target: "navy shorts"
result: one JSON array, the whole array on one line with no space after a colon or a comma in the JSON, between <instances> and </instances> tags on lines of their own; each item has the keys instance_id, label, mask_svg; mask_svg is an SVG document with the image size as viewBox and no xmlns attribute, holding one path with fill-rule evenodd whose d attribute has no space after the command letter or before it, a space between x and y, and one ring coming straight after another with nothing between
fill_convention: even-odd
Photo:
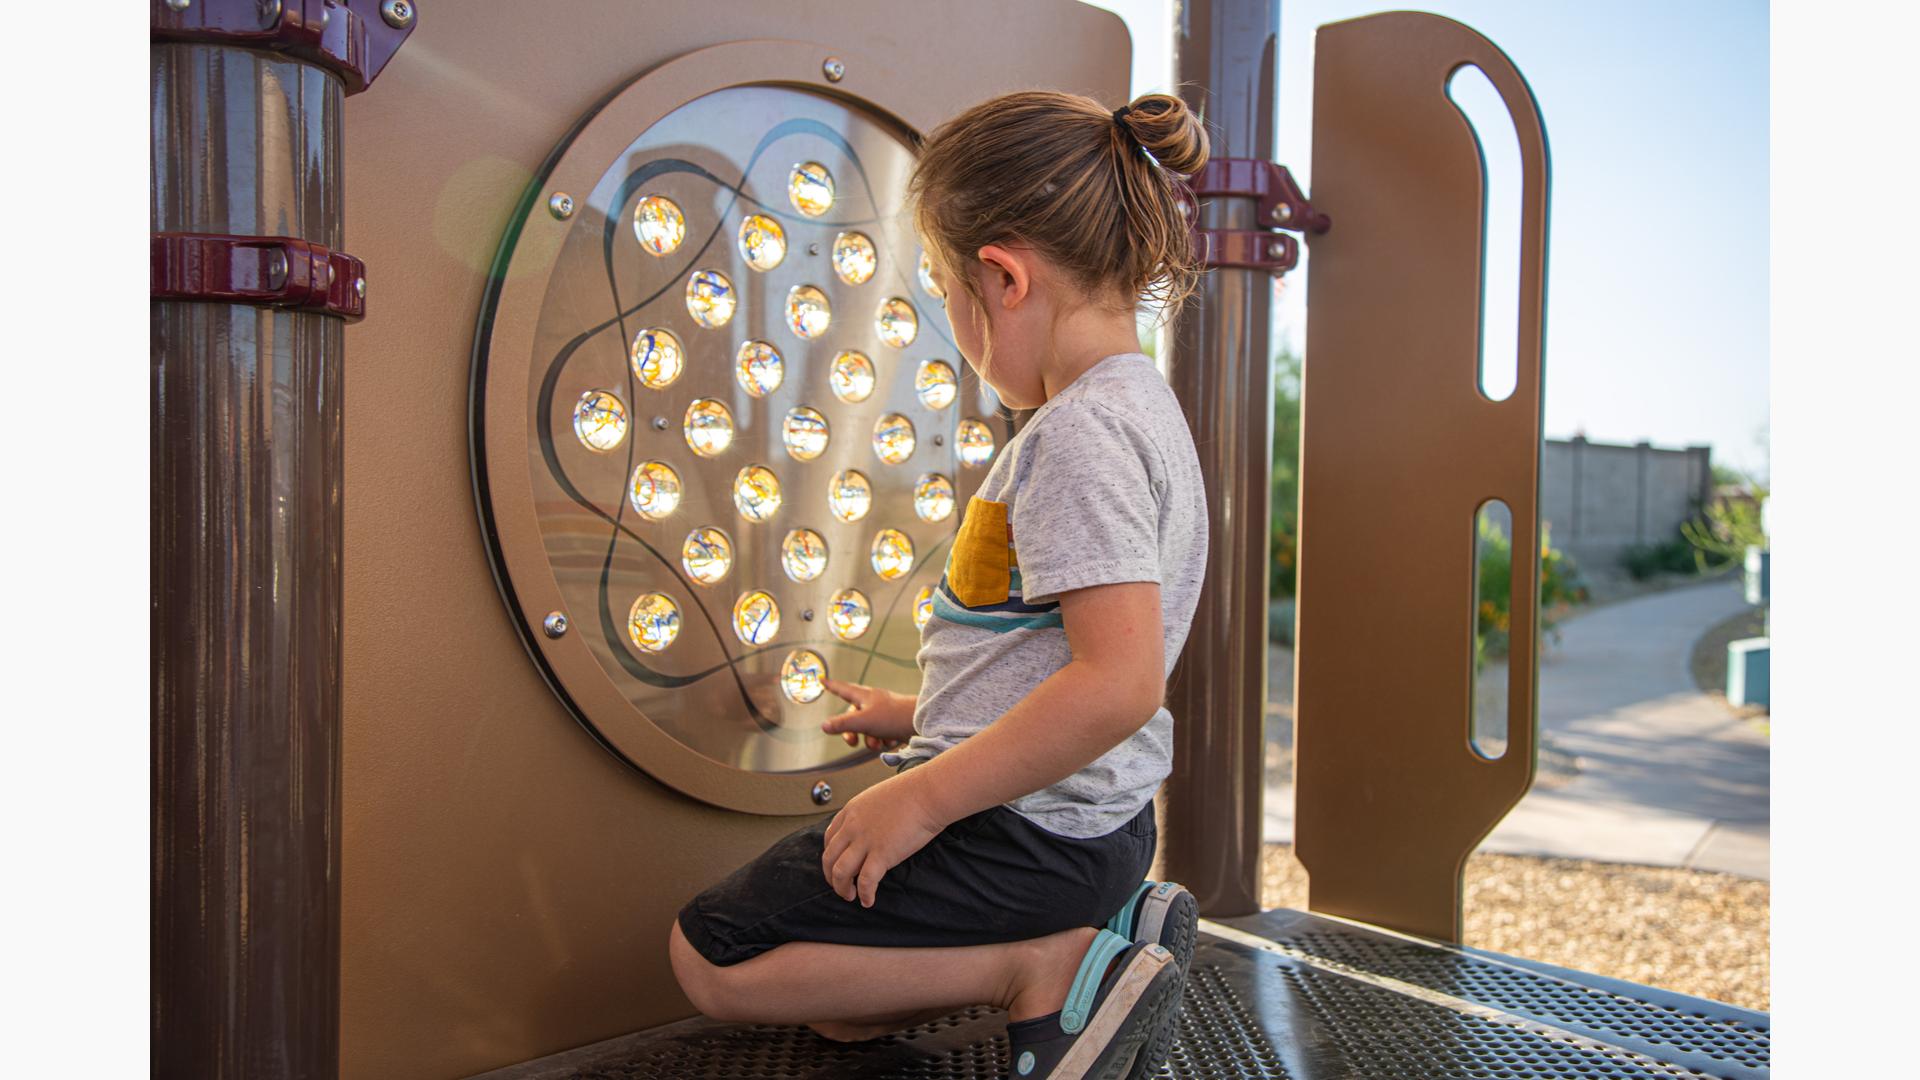
<instances>
[{"instance_id":1,"label":"navy shorts","mask_svg":"<svg viewBox=\"0 0 1920 1080\"><path fill-rule=\"evenodd\" d=\"M950 947L1027 940L1078 927L1101 926L1134 895L1150 868L1158 840L1151 799L1133 819L1107 835L1083 840L1054 834L1001 805L956 821L882 878L871 909L834 894L821 867L828 817L793 832L684 906L677 916L683 934L705 959L719 967L735 964L792 940L890 947Z\"/></svg>"}]
</instances>

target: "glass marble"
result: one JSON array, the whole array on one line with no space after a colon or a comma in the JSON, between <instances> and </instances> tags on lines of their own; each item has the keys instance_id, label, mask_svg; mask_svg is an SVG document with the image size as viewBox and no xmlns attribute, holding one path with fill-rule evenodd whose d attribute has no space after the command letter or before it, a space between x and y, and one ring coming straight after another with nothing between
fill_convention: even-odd
<instances>
[{"instance_id":1,"label":"glass marble","mask_svg":"<svg viewBox=\"0 0 1920 1080\"><path fill-rule=\"evenodd\" d=\"M783 228L774 218L755 214L743 218L738 235L738 248L748 266L757 271L769 271L778 266L785 257L787 246Z\"/></svg>"},{"instance_id":2,"label":"glass marble","mask_svg":"<svg viewBox=\"0 0 1920 1080\"><path fill-rule=\"evenodd\" d=\"M872 487L867 477L857 470L847 469L834 474L829 484L829 508L835 518L843 522L853 522L862 519L870 511L872 499Z\"/></svg>"},{"instance_id":3,"label":"glass marble","mask_svg":"<svg viewBox=\"0 0 1920 1080\"><path fill-rule=\"evenodd\" d=\"M835 186L833 178L827 167L817 162L804 162L793 166L788 179L788 193L790 201L796 210L810 217L817 217L826 213L832 206L835 196Z\"/></svg>"},{"instance_id":4,"label":"glass marble","mask_svg":"<svg viewBox=\"0 0 1920 1080\"><path fill-rule=\"evenodd\" d=\"M930 360L920 365L915 377L915 391L920 400L928 409L941 410L952 404L957 395L957 379L954 369L942 360Z\"/></svg>"},{"instance_id":5,"label":"glass marble","mask_svg":"<svg viewBox=\"0 0 1920 1080\"><path fill-rule=\"evenodd\" d=\"M720 454L730 446L733 435L733 424L731 414L725 405L713 399L697 399L689 405L684 422L684 436L689 448L699 455L709 457Z\"/></svg>"},{"instance_id":6,"label":"glass marble","mask_svg":"<svg viewBox=\"0 0 1920 1080\"><path fill-rule=\"evenodd\" d=\"M675 641L681 626L681 616L679 608L671 598L659 593L647 593L638 597L630 608L628 630L630 639L637 648L650 653L661 652Z\"/></svg>"},{"instance_id":7,"label":"glass marble","mask_svg":"<svg viewBox=\"0 0 1920 1080\"><path fill-rule=\"evenodd\" d=\"M828 562L828 550L824 538L812 529L799 528L789 531L783 540L781 549L782 565L788 577L797 582L808 582L817 579L826 569Z\"/></svg>"},{"instance_id":8,"label":"glass marble","mask_svg":"<svg viewBox=\"0 0 1920 1080\"><path fill-rule=\"evenodd\" d=\"M729 322L735 311L737 296L730 279L717 270L700 270L690 275L686 289L686 302L690 315L702 327L717 328Z\"/></svg>"},{"instance_id":9,"label":"glass marble","mask_svg":"<svg viewBox=\"0 0 1920 1080\"><path fill-rule=\"evenodd\" d=\"M628 425L627 411L620 399L612 393L602 390L589 390L581 396L573 411L573 427L580 442L590 450L597 452L607 452L616 448L625 437Z\"/></svg>"},{"instance_id":10,"label":"glass marble","mask_svg":"<svg viewBox=\"0 0 1920 1080\"><path fill-rule=\"evenodd\" d=\"M742 594L736 601L732 613L734 631L739 640L748 645L763 645L771 642L777 633L780 623L780 614L777 604L772 596L764 591L756 590Z\"/></svg>"},{"instance_id":11,"label":"glass marble","mask_svg":"<svg viewBox=\"0 0 1920 1080\"><path fill-rule=\"evenodd\" d=\"M633 222L635 233L643 249L653 256L665 256L679 247L685 235L686 228L684 215L676 203L664 196L650 195L639 200L634 209Z\"/></svg>"},{"instance_id":12,"label":"glass marble","mask_svg":"<svg viewBox=\"0 0 1920 1080\"><path fill-rule=\"evenodd\" d=\"M774 472L764 465L754 464L745 467L737 474L733 489L733 499L737 510L744 519L753 522L765 522L779 509L782 499L779 481Z\"/></svg>"},{"instance_id":13,"label":"glass marble","mask_svg":"<svg viewBox=\"0 0 1920 1080\"><path fill-rule=\"evenodd\" d=\"M872 394L876 384L876 372L873 364L867 356L857 351L842 351L835 357L829 375L829 382L835 396L844 403L855 404L863 402Z\"/></svg>"},{"instance_id":14,"label":"glass marble","mask_svg":"<svg viewBox=\"0 0 1920 1080\"><path fill-rule=\"evenodd\" d=\"M899 414L886 414L876 422L873 435L873 444L876 455L886 464L901 464L910 458L915 448L915 430L910 420Z\"/></svg>"},{"instance_id":15,"label":"glass marble","mask_svg":"<svg viewBox=\"0 0 1920 1080\"><path fill-rule=\"evenodd\" d=\"M813 339L824 333L829 327L831 320L831 308L826 294L813 285L798 285L790 290L786 304L786 317L788 328L797 336L803 339Z\"/></svg>"},{"instance_id":16,"label":"glass marble","mask_svg":"<svg viewBox=\"0 0 1920 1080\"><path fill-rule=\"evenodd\" d=\"M767 342L750 340L742 344L737 354L735 374L739 385L753 397L764 397L779 388L784 378L784 360L777 348Z\"/></svg>"},{"instance_id":17,"label":"glass marble","mask_svg":"<svg viewBox=\"0 0 1920 1080\"><path fill-rule=\"evenodd\" d=\"M660 520L672 514L679 504L683 492L680 477L670 466L658 461L646 461L636 467L630 479L629 500L634 510L647 520Z\"/></svg>"},{"instance_id":18,"label":"glass marble","mask_svg":"<svg viewBox=\"0 0 1920 1080\"><path fill-rule=\"evenodd\" d=\"M923 629L931 619L933 612L933 604L934 588L929 585L921 588L916 595L914 603L913 618L917 629Z\"/></svg>"},{"instance_id":19,"label":"glass marble","mask_svg":"<svg viewBox=\"0 0 1920 1080\"><path fill-rule=\"evenodd\" d=\"M938 473L929 473L919 477L914 489L914 506L916 515L926 522L935 523L945 520L953 513L955 506L955 489L950 479Z\"/></svg>"},{"instance_id":20,"label":"glass marble","mask_svg":"<svg viewBox=\"0 0 1920 1080\"><path fill-rule=\"evenodd\" d=\"M832 262L837 276L845 283L851 285L863 284L872 278L877 268L877 251L872 241L865 234L855 231L847 231L839 234L835 239L832 250Z\"/></svg>"},{"instance_id":21,"label":"glass marble","mask_svg":"<svg viewBox=\"0 0 1920 1080\"><path fill-rule=\"evenodd\" d=\"M656 327L643 329L636 335L630 350L630 361L633 374L646 387L656 390L665 389L679 378L684 368L684 350L678 338L668 330Z\"/></svg>"},{"instance_id":22,"label":"glass marble","mask_svg":"<svg viewBox=\"0 0 1920 1080\"><path fill-rule=\"evenodd\" d=\"M791 700L799 704L809 704L819 699L825 691L826 670L824 660L816 653L810 650L800 649L789 653L782 665L780 679L781 691Z\"/></svg>"},{"instance_id":23,"label":"glass marble","mask_svg":"<svg viewBox=\"0 0 1920 1080\"><path fill-rule=\"evenodd\" d=\"M916 273L917 280L923 292L944 306L945 294L932 277L932 261L926 252L922 251L919 257Z\"/></svg>"},{"instance_id":24,"label":"glass marble","mask_svg":"<svg viewBox=\"0 0 1920 1080\"><path fill-rule=\"evenodd\" d=\"M715 527L706 526L693 529L682 544L682 565L690 579L704 585L712 585L724 580L733 565L733 545L725 532Z\"/></svg>"},{"instance_id":25,"label":"glass marble","mask_svg":"<svg viewBox=\"0 0 1920 1080\"><path fill-rule=\"evenodd\" d=\"M783 421L782 434L783 442L790 456L797 460L808 461L818 458L827 448L829 441L829 423L822 414L810 407L799 406L789 410Z\"/></svg>"},{"instance_id":26,"label":"glass marble","mask_svg":"<svg viewBox=\"0 0 1920 1080\"><path fill-rule=\"evenodd\" d=\"M890 528L883 528L876 534L871 546L870 557L873 569L884 580L896 580L911 572L914 560L914 552L911 540L904 532Z\"/></svg>"},{"instance_id":27,"label":"glass marble","mask_svg":"<svg viewBox=\"0 0 1920 1080\"><path fill-rule=\"evenodd\" d=\"M963 465L969 467L978 467L990 460L995 450L994 437L987 425L978 419L968 418L959 422L957 434L957 453Z\"/></svg>"},{"instance_id":28,"label":"glass marble","mask_svg":"<svg viewBox=\"0 0 1920 1080\"><path fill-rule=\"evenodd\" d=\"M837 592L829 599L828 616L829 626L836 637L846 641L852 641L862 636L870 626L873 612L868 598L857 589L847 588Z\"/></svg>"},{"instance_id":29,"label":"glass marble","mask_svg":"<svg viewBox=\"0 0 1920 1080\"><path fill-rule=\"evenodd\" d=\"M908 301L897 297L884 300L876 311L875 320L876 331L881 341L894 348L905 348L911 344L917 335L917 317L912 306Z\"/></svg>"}]
</instances>

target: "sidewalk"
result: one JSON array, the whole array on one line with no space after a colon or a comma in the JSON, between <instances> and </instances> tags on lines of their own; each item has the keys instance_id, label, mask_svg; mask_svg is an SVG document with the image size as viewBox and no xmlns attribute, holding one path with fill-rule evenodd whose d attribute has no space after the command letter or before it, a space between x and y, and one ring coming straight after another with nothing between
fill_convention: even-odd
<instances>
[{"instance_id":1,"label":"sidewalk","mask_svg":"<svg viewBox=\"0 0 1920 1080\"><path fill-rule=\"evenodd\" d=\"M1687 664L1692 644L1709 626L1744 609L1738 579L1723 579L1601 606L1562 623L1560 644L1546 647L1540 671L1541 768L1535 786L1483 844L1481 850L1722 871L1763 879L1768 877L1770 750L1760 730L1693 685ZM1292 842L1291 723L1292 653L1276 646L1270 660L1265 840ZM1503 673L1490 669L1482 678L1499 684Z\"/></svg>"}]
</instances>

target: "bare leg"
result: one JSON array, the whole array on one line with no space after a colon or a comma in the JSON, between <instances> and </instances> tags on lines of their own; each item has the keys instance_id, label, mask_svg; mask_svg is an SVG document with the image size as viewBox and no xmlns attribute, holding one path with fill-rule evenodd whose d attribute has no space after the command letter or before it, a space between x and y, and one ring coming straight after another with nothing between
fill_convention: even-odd
<instances>
[{"instance_id":1,"label":"bare leg","mask_svg":"<svg viewBox=\"0 0 1920 1080\"><path fill-rule=\"evenodd\" d=\"M950 1014L956 1009L945 1006L936 1006L922 1011L835 1021L810 1021L807 1026L824 1037L836 1041L846 1042L866 1040L909 1028Z\"/></svg>"},{"instance_id":2,"label":"bare leg","mask_svg":"<svg viewBox=\"0 0 1920 1080\"><path fill-rule=\"evenodd\" d=\"M1037 1017L1061 1009L1079 965L1097 931L1089 926L1023 942L950 948L893 948L790 942L738 964L722 967L709 964L686 940L675 922L669 939L670 959L683 991L702 1012L717 1019L772 1024L826 1023L844 1033L937 1010L936 1015L971 1005L988 1004L1007 1009L1013 1021Z\"/></svg>"}]
</instances>

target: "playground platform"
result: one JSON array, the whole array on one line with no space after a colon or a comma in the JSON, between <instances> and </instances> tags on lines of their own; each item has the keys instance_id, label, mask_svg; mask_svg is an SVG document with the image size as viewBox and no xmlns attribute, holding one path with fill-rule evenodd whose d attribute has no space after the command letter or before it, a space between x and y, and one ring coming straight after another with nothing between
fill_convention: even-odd
<instances>
[{"instance_id":1,"label":"playground platform","mask_svg":"<svg viewBox=\"0 0 1920 1080\"><path fill-rule=\"evenodd\" d=\"M1770 1070L1770 1017L1724 1004L1478 950L1456 947L1294 910L1277 909L1251 916L1203 923L1173 1051L1156 1076L1178 1080L1322 1080L1335 1077L1407 1080L1591 1078L1765 1080ZM710 1077L875 1080L882 1077L993 1080L1009 1075L1003 1015L996 1009L971 1008L917 1027L863 1043L835 1043L798 1027L727 1024L695 1018L485 1074L472 1080L673 1080Z\"/></svg>"}]
</instances>

